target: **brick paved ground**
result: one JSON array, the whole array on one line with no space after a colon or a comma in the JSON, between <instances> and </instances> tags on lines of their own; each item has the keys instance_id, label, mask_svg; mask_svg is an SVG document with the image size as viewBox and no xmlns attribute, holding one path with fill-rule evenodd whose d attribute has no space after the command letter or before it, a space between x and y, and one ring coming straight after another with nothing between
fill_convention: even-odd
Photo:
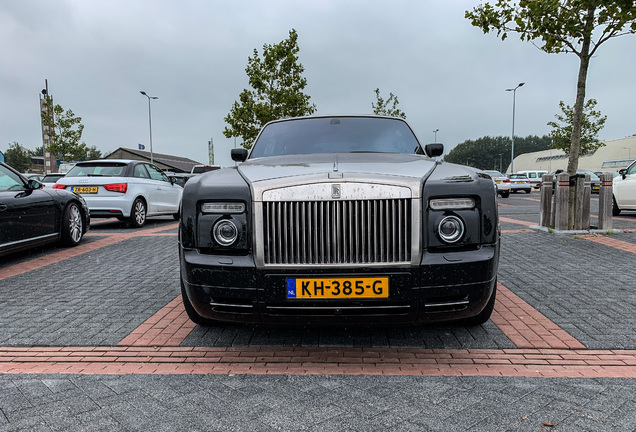
<instances>
[{"instance_id":1,"label":"brick paved ground","mask_svg":"<svg viewBox=\"0 0 636 432\"><path fill-rule=\"evenodd\" d=\"M284 329L226 325L206 329L195 326L185 317L179 294L175 223L166 219L151 222L145 230L125 230L118 222L96 221L84 243L74 249L45 248L9 257L0 267L0 430L440 430L636 430L636 347L635 288L636 214L627 213L613 222L628 232L612 236L555 235L528 229L538 218L538 194L503 199L500 208L503 233L498 300L491 322L472 329L456 325L409 328L343 329Z\"/></svg>"}]
</instances>

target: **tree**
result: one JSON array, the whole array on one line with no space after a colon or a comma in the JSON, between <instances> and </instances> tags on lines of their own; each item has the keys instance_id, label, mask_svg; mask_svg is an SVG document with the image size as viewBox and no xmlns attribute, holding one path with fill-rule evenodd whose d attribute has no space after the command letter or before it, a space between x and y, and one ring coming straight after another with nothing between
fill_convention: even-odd
<instances>
[{"instance_id":1,"label":"tree","mask_svg":"<svg viewBox=\"0 0 636 432\"><path fill-rule=\"evenodd\" d=\"M377 115L383 115L395 117L400 117L406 120L406 116L404 112L397 108L397 106L399 103L398 99L393 93L389 93L389 97L385 102L380 95L379 87L375 89L376 99L376 104L372 103L373 112Z\"/></svg>"},{"instance_id":2,"label":"tree","mask_svg":"<svg viewBox=\"0 0 636 432\"><path fill-rule=\"evenodd\" d=\"M511 151L511 137L503 136L493 137L487 136L473 140L468 140L455 146L444 158L445 162L455 163L467 165L481 169L496 169L505 173ZM549 148L551 141L549 136L545 135L541 137L535 135L524 137L515 137L515 157L521 154L544 150Z\"/></svg>"},{"instance_id":3,"label":"tree","mask_svg":"<svg viewBox=\"0 0 636 432\"><path fill-rule=\"evenodd\" d=\"M27 150L30 154L31 156L38 157L43 157L44 155L44 153L43 146L39 146L34 149L36 150Z\"/></svg>"},{"instance_id":4,"label":"tree","mask_svg":"<svg viewBox=\"0 0 636 432\"><path fill-rule=\"evenodd\" d=\"M252 90L244 89L224 120L229 126L224 129L223 133L227 138L236 137L242 137L244 148L250 148L259 131L267 122L281 118L302 116L314 113L316 108L314 104L309 104L310 96L302 93L308 82L302 75L304 68L298 61L298 34L293 28L289 33L289 38L274 45L264 44L262 58L255 48L252 57L248 58L248 64L245 70Z\"/></svg>"},{"instance_id":5,"label":"tree","mask_svg":"<svg viewBox=\"0 0 636 432\"><path fill-rule=\"evenodd\" d=\"M31 165L31 156L29 151L25 149L17 142L13 142L9 147L5 153L5 162L16 170L20 172L27 172Z\"/></svg>"},{"instance_id":6,"label":"tree","mask_svg":"<svg viewBox=\"0 0 636 432\"><path fill-rule=\"evenodd\" d=\"M567 170L570 175L575 175L581 150L581 129L583 118L584 102L586 98L586 82L590 61L602 44L613 38L626 34L636 33L636 7L633 0L519 0L518 5L512 0L497 0L493 5L486 3L466 12L465 17L469 19L472 25L480 28L485 32L496 31L498 37L505 41L509 32L518 33L522 41L529 41L546 53L573 53L579 57L579 67L576 88L576 97L572 118L572 129ZM570 188L568 217L570 221L569 226L573 227L575 188Z\"/></svg>"},{"instance_id":7,"label":"tree","mask_svg":"<svg viewBox=\"0 0 636 432\"><path fill-rule=\"evenodd\" d=\"M589 152L594 151L606 145L598 140L598 133L604 126L607 116L602 116L600 112L593 110L597 103L595 99L589 99L584 106L581 124L580 153L585 154ZM566 106L564 102L560 101L559 105L564 115L554 115L563 125L553 121L546 123L554 129L549 133L552 140L552 148L559 149L567 153L570 147L574 114L574 110L571 106Z\"/></svg>"},{"instance_id":8,"label":"tree","mask_svg":"<svg viewBox=\"0 0 636 432\"><path fill-rule=\"evenodd\" d=\"M42 118L43 124L49 128L49 132L50 142L48 146L48 151L56 156L58 160L82 160L86 157L87 145L83 142L79 143L85 126L81 123L81 117L77 117L70 109L65 111L59 104L54 105L51 96L47 95L43 102L43 107Z\"/></svg>"},{"instance_id":9,"label":"tree","mask_svg":"<svg viewBox=\"0 0 636 432\"><path fill-rule=\"evenodd\" d=\"M102 152L95 146L90 146L87 150L86 160L92 160L101 159L103 156ZM81 160L85 160L83 159L78 159Z\"/></svg>"}]
</instances>

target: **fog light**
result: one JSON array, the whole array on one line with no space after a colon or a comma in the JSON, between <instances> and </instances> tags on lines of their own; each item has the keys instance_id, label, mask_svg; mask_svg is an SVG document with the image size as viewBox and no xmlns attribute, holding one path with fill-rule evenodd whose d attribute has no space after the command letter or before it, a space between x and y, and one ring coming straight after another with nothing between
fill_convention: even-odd
<instances>
[{"instance_id":1,"label":"fog light","mask_svg":"<svg viewBox=\"0 0 636 432\"><path fill-rule=\"evenodd\" d=\"M447 243L454 243L460 240L464 233L464 225L461 219L456 216L445 216L440 222L438 226L438 234L441 239Z\"/></svg>"},{"instance_id":2,"label":"fog light","mask_svg":"<svg viewBox=\"0 0 636 432\"><path fill-rule=\"evenodd\" d=\"M215 241L219 244L223 246L230 246L235 243L238 237L238 229L236 225L230 220L221 220L215 224L213 230L213 234Z\"/></svg>"}]
</instances>

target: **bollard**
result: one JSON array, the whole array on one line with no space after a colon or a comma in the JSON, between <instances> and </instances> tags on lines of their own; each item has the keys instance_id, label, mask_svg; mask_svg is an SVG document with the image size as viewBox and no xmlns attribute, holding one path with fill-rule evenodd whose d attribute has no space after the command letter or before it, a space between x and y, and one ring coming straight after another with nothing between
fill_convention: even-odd
<instances>
[{"instance_id":1,"label":"bollard","mask_svg":"<svg viewBox=\"0 0 636 432\"><path fill-rule=\"evenodd\" d=\"M540 217L539 226L552 226L551 221L551 213L553 189L553 176L550 174L544 174L542 177L541 190L540 213Z\"/></svg>"},{"instance_id":2,"label":"bollard","mask_svg":"<svg viewBox=\"0 0 636 432\"><path fill-rule=\"evenodd\" d=\"M554 221L554 228L557 230L568 230L568 208L569 186L569 175L566 171L556 176L555 202Z\"/></svg>"},{"instance_id":3,"label":"bollard","mask_svg":"<svg viewBox=\"0 0 636 432\"><path fill-rule=\"evenodd\" d=\"M599 204L598 225L598 229L607 230L613 229L612 209L613 191L613 178L611 173L604 173L600 175L601 184L599 192Z\"/></svg>"},{"instance_id":4,"label":"bollard","mask_svg":"<svg viewBox=\"0 0 636 432\"><path fill-rule=\"evenodd\" d=\"M575 181L576 192L575 193L575 211L574 230L590 230L590 210L591 188L591 182L589 173L584 175L578 174Z\"/></svg>"}]
</instances>

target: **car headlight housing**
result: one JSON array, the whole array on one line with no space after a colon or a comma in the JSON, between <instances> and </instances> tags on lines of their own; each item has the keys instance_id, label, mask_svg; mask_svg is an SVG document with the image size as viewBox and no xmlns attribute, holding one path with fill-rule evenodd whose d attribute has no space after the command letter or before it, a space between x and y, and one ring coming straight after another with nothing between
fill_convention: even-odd
<instances>
[{"instance_id":1,"label":"car headlight housing","mask_svg":"<svg viewBox=\"0 0 636 432\"><path fill-rule=\"evenodd\" d=\"M458 210L473 209L475 206L475 200L472 198L466 197L468 198L436 198L430 200L430 208L433 210Z\"/></svg>"},{"instance_id":2,"label":"car headlight housing","mask_svg":"<svg viewBox=\"0 0 636 432\"><path fill-rule=\"evenodd\" d=\"M453 215L449 215L444 217L438 224L437 229L437 233L441 240L448 244L452 244L457 242L461 240L464 234L465 230L465 226L463 221L457 216Z\"/></svg>"},{"instance_id":3,"label":"car headlight housing","mask_svg":"<svg viewBox=\"0 0 636 432\"><path fill-rule=\"evenodd\" d=\"M213 235L214 239L219 245L224 246L230 246L234 244L237 240L239 235L239 229L235 223L231 220L225 219L217 221L213 228Z\"/></svg>"},{"instance_id":4,"label":"car headlight housing","mask_svg":"<svg viewBox=\"0 0 636 432\"><path fill-rule=\"evenodd\" d=\"M427 247L435 249L461 248L479 244L481 237L481 218L479 208L479 198L471 196L439 196L428 199L426 222L424 229L427 238L426 243Z\"/></svg>"},{"instance_id":5,"label":"car headlight housing","mask_svg":"<svg viewBox=\"0 0 636 432\"><path fill-rule=\"evenodd\" d=\"M242 202L221 201L219 202L202 202L199 207L198 228L198 243L200 248L225 253L244 253L248 248L248 220L246 203Z\"/></svg>"}]
</instances>

